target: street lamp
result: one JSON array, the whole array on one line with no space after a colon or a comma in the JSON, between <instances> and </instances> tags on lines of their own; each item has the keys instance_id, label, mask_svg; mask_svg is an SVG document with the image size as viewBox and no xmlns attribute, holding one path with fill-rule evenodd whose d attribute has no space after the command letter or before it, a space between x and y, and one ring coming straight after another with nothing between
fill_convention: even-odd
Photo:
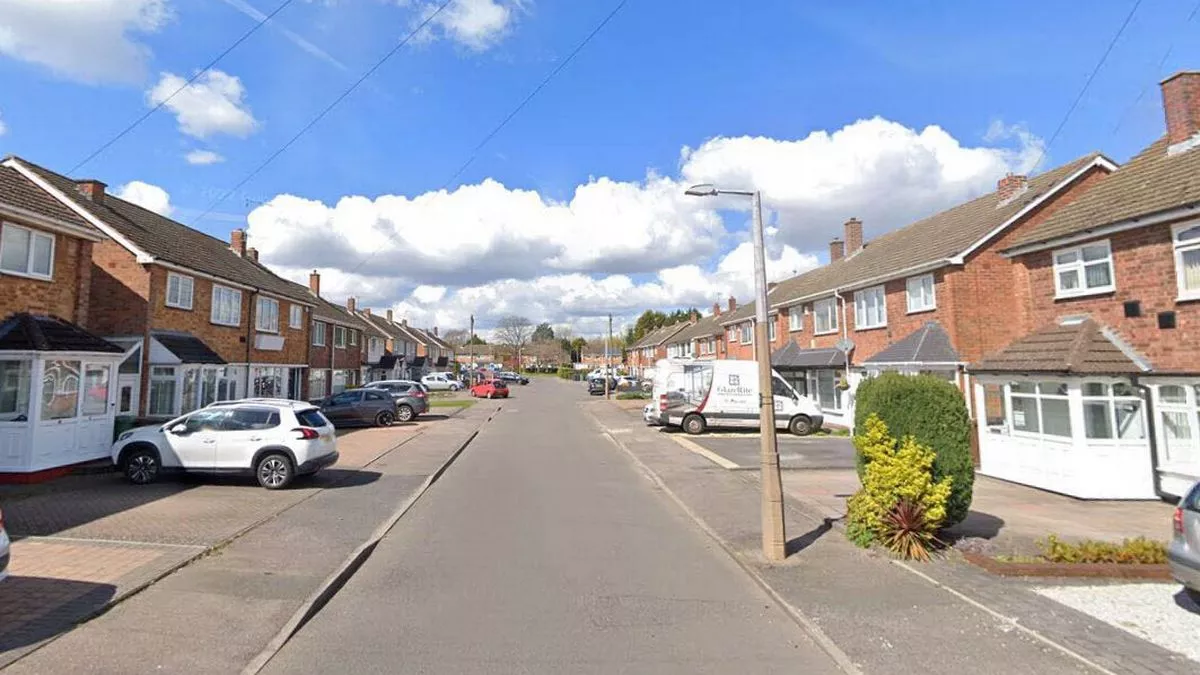
<instances>
[{"instance_id":1,"label":"street lamp","mask_svg":"<svg viewBox=\"0 0 1200 675\"><path fill-rule=\"evenodd\" d=\"M761 197L759 191L719 189L710 183L689 187L684 194L691 196L712 197L723 195L750 196L752 203L751 208L753 216L752 239L754 254L754 278L756 303L755 324L755 354L759 373L762 501L761 506L763 554L770 561L782 561L786 556L786 540L780 467L776 435L769 337L764 237L761 210Z\"/></svg>"}]
</instances>

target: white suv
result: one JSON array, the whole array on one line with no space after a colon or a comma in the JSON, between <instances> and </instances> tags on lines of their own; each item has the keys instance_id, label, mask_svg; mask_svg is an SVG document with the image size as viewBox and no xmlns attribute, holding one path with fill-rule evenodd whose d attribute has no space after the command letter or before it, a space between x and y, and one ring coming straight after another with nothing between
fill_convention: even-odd
<instances>
[{"instance_id":1,"label":"white suv","mask_svg":"<svg viewBox=\"0 0 1200 675\"><path fill-rule=\"evenodd\" d=\"M463 384L454 378L448 373L431 373L421 378L421 383L426 386L429 390L436 391L444 390L457 391L463 388Z\"/></svg>"},{"instance_id":2,"label":"white suv","mask_svg":"<svg viewBox=\"0 0 1200 675\"><path fill-rule=\"evenodd\" d=\"M141 484L152 483L164 470L204 473L252 473L263 488L280 489L288 486L297 475L311 474L336 462L338 455L333 425L310 403L277 399L244 399L216 403L163 424L136 428L122 433L112 447L111 459L132 483Z\"/></svg>"}]
</instances>

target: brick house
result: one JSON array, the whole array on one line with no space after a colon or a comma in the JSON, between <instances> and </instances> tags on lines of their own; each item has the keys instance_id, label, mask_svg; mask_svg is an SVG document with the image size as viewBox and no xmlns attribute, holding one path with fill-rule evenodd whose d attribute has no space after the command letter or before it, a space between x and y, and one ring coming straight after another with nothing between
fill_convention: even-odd
<instances>
[{"instance_id":1,"label":"brick house","mask_svg":"<svg viewBox=\"0 0 1200 675\"><path fill-rule=\"evenodd\" d=\"M426 329L421 329L409 325L406 319L402 319L400 323L402 329L416 340L417 350L417 355L412 364L412 369L415 377L419 377L432 372L439 372L447 370L454 361L454 351L449 344L440 338L438 328Z\"/></svg>"},{"instance_id":2,"label":"brick house","mask_svg":"<svg viewBox=\"0 0 1200 675\"><path fill-rule=\"evenodd\" d=\"M884 371L933 374L952 380L966 392L970 387L965 365L1008 344L1022 334L1024 325L1019 319L1025 302L1019 293L1010 293L1012 262L999 253L1092 188L1117 167L1106 158L1094 153L1033 177L1008 175L999 181L998 190L883 235L870 243L863 239L863 222L853 218L844 224L843 236L830 243L830 263L770 287L772 365L802 393L813 396L825 412L827 424L852 427L854 390L863 377ZM753 358L752 339L753 308L749 305L726 320L727 328L737 328L738 341L727 349L730 358Z\"/></svg>"},{"instance_id":3,"label":"brick house","mask_svg":"<svg viewBox=\"0 0 1200 675\"><path fill-rule=\"evenodd\" d=\"M688 322L680 322L652 330L626 349L626 358L632 374L636 377L644 377L648 370L654 368L655 363L659 360L667 357L667 342L676 334L688 326Z\"/></svg>"},{"instance_id":4,"label":"brick house","mask_svg":"<svg viewBox=\"0 0 1200 675\"><path fill-rule=\"evenodd\" d=\"M89 325L97 333L131 351L118 375L118 414L155 418L170 418L216 401L251 396L303 398L307 378L310 310L315 303L303 287L282 279L257 262L257 251L248 247L244 231L234 230L230 244L106 193L103 182L76 181L14 156L3 162L56 198L64 206L108 237L92 247Z\"/></svg>"},{"instance_id":5,"label":"brick house","mask_svg":"<svg viewBox=\"0 0 1200 675\"><path fill-rule=\"evenodd\" d=\"M0 165L0 480L25 480L31 474L108 456L115 416L117 368L124 356L124 349L84 329L90 320L91 249L105 240L104 234L14 168Z\"/></svg>"},{"instance_id":6,"label":"brick house","mask_svg":"<svg viewBox=\"0 0 1200 675\"><path fill-rule=\"evenodd\" d=\"M375 315L369 307L357 312L358 317L374 328L378 333L374 336L369 336L363 381L368 382L396 379L410 379L419 378L413 368L413 364L417 358L418 349L417 340L404 326L395 322L393 310L386 310L385 316Z\"/></svg>"},{"instance_id":7,"label":"brick house","mask_svg":"<svg viewBox=\"0 0 1200 675\"><path fill-rule=\"evenodd\" d=\"M314 270L309 277L309 293L314 304L311 315L308 366L307 398L314 400L358 386L365 382L365 365L370 363L371 340L378 347L386 336L372 324L364 320L357 314L355 297L348 298L344 308L328 301L320 296L320 274Z\"/></svg>"},{"instance_id":8,"label":"brick house","mask_svg":"<svg viewBox=\"0 0 1200 675\"><path fill-rule=\"evenodd\" d=\"M1021 308L1023 335L1005 349L993 351L973 365L976 406L989 412L979 416L981 472L1081 497L1100 498L1151 498L1178 495L1200 477L1200 72L1181 72L1161 82L1167 133L1068 206L1020 232L1002 248L1011 263L1014 293Z\"/></svg>"}]
</instances>

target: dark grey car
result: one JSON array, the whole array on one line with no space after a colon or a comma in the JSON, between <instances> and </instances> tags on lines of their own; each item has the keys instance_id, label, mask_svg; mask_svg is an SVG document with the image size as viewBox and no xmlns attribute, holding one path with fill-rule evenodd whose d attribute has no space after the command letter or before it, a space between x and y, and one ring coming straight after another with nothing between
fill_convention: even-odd
<instances>
[{"instance_id":1,"label":"dark grey car","mask_svg":"<svg viewBox=\"0 0 1200 675\"><path fill-rule=\"evenodd\" d=\"M1174 537L1168 549L1168 561L1173 577L1183 585L1188 596L1200 606L1200 483L1197 483L1179 503L1174 514Z\"/></svg>"},{"instance_id":2,"label":"dark grey car","mask_svg":"<svg viewBox=\"0 0 1200 675\"><path fill-rule=\"evenodd\" d=\"M373 425L378 426L389 426L396 420L397 414L396 402L388 392L376 389L352 389L329 396L321 402L320 408L322 413L335 427Z\"/></svg>"},{"instance_id":3,"label":"dark grey car","mask_svg":"<svg viewBox=\"0 0 1200 675\"><path fill-rule=\"evenodd\" d=\"M388 392L396 402L397 407L396 420L403 422L408 422L420 415L428 412L428 400L427 393L423 385L415 381L399 380L387 380L368 383L367 388L384 390Z\"/></svg>"}]
</instances>

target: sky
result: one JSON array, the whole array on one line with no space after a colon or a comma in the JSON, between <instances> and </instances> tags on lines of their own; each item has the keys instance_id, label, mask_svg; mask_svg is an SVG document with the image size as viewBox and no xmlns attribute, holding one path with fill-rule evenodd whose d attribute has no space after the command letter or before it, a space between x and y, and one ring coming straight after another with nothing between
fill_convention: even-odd
<instances>
[{"instance_id":1,"label":"sky","mask_svg":"<svg viewBox=\"0 0 1200 675\"><path fill-rule=\"evenodd\" d=\"M862 218L868 238L987 192L1007 173L1036 173L1097 150L1121 163L1164 133L1158 81L1177 70L1200 67L1197 0L1096 0L1081 13L1076 3L815 2L764 0L754 2L630 0L564 65L569 57L618 5L618 0L454 0L435 14L439 0L293 0L234 48L229 48L286 0L0 0L0 154L16 154L61 172L106 181L110 191L223 239L240 226L267 265L302 284L319 269L326 298L394 311L419 325L462 328L472 314L482 332L510 313L589 336L605 329L610 312L618 329L648 308L701 307L752 295L747 201L686 197L685 187L702 182L763 191L769 277L778 280L828 262L828 244L849 217ZM317 116L393 49L394 54L314 125ZM1133 17L1098 70L1097 66L1135 4ZM1094 71L1078 106L1067 112Z\"/></svg>"}]
</instances>

